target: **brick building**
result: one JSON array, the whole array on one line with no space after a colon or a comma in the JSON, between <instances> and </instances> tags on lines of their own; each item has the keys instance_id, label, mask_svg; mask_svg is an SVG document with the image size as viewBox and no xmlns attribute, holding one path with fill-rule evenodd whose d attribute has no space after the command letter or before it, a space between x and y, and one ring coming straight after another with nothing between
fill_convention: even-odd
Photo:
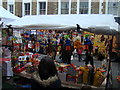
<instances>
[{"instance_id":1,"label":"brick building","mask_svg":"<svg viewBox=\"0 0 120 90\"><path fill-rule=\"evenodd\" d=\"M20 17L27 15L37 15L44 14L42 15L55 14L112 14L116 16L114 17L118 17L120 14L119 15L119 11L118 9L120 8L119 5L119 0L0 0L0 5L4 7L4 8L8 10L12 13Z\"/></svg>"}]
</instances>

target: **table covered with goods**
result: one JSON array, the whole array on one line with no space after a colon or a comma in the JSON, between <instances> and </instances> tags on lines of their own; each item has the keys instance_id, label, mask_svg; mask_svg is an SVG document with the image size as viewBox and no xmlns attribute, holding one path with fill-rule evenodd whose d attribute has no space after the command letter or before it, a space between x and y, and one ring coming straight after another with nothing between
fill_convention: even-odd
<instances>
[{"instance_id":1,"label":"table covered with goods","mask_svg":"<svg viewBox=\"0 0 120 90\"><path fill-rule=\"evenodd\" d=\"M58 74L60 78L62 83L62 87L73 88L78 89L79 87L79 89L83 86L89 86L93 88L99 88L104 89L105 87L106 86L102 84L105 84L105 79L107 74L107 70L105 68L99 67L94 67L96 66L92 67L91 65L85 66L76 66L73 64L60 63L55 60L54 61L54 62L58 71ZM39 64L40 60L43 56L44 56L46 55L39 54L25 53L27 54L23 54L23 55L18 57L15 61L16 64L15 65L13 68L13 70L14 74L28 79L31 79L32 75L32 73L38 70L38 68L37 68Z\"/></svg>"}]
</instances>

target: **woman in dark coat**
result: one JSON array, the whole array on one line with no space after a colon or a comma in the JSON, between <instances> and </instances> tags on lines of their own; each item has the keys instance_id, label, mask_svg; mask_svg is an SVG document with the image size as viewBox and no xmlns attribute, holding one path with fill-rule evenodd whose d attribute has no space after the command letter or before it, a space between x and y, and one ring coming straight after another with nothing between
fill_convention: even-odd
<instances>
[{"instance_id":1,"label":"woman in dark coat","mask_svg":"<svg viewBox=\"0 0 120 90\"><path fill-rule=\"evenodd\" d=\"M42 58L40 62L38 67L38 71L34 73L33 72L33 76L31 82L32 90L37 90L42 88L43 90L43 88L47 89L56 88L54 89L59 89L61 86L61 82L58 76L57 70L55 65L54 62L51 57L46 56Z\"/></svg>"}]
</instances>

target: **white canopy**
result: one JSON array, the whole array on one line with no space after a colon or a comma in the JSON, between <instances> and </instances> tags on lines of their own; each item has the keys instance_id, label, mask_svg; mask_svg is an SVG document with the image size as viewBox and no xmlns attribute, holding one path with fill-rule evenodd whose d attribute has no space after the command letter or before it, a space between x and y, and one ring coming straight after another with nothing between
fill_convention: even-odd
<instances>
[{"instance_id":1,"label":"white canopy","mask_svg":"<svg viewBox=\"0 0 120 90\"><path fill-rule=\"evenodd\" d=\"M68 15L39 15L25 16L8 24L8 25L12 25L13 28L18 28L35 29L53 29L60 30L58 29L62 30L75 29L77 28L77 25L76 24L80 25L81 28L85 28L82 30L86 30L92 32L103 34L113 34L113 32L116 34L118 30L118 24L116 23L113 15L103 14L79 14L81 15L77 14L70 14Z\"/></svg>"},{"instance_id":2,"label":"white canopy","mask_svg":"<svg viewBox=\"0 0 120 90\"><path fill-rule=\"evenodd\" d=\"M1 23L2 21L5 26L6 24L11 22L17 19L18 19L18 17L8 11L1 6L0 7L0 13Z\"/></svg>"}]
</instances>

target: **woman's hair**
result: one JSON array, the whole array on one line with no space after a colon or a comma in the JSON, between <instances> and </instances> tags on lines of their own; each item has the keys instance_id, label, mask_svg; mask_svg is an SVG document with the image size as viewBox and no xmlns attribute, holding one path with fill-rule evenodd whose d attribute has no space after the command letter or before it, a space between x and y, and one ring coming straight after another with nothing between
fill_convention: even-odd
<instances>
[{"instance_id":1,"label":"woman's hair","mask_svg":"<svg viewBox=\"0 0 120 90\"><path fill-rule=\"evenodd\" d=\"M45 80L52 76L53 76L57 75L57 71L56 67L52 58L48 56L46 56L42 58L39 64L38 69L38 70L41 80Z\"/></svg>"}]
</instances>

